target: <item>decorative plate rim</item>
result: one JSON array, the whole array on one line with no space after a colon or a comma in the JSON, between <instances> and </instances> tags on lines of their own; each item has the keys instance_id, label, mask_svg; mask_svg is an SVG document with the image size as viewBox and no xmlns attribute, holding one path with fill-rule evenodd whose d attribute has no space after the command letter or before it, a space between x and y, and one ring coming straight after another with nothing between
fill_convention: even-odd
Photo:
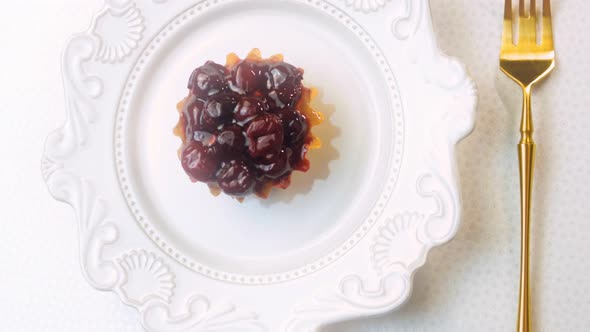
<instances>
[{"instance_id":1,"label":"decorative plate rim","mask_svg":"<svg viewBox=\"0 0 590 332\"><path fill-rule=\"evenodd\" d=\"M219 4L234 1L218 0L211 2L210 6L194 5L181 12L167 24L162 27L147 44L134 63L125 83L125 87L119 101L115 117L114 153L118 178L123 195L136 222L144 232L163 252L187 268L206 277L226 282L248 285L261 285L286 282L304 277L319 271L334 263L355 247L373 227L390 199L399 175L403 158L404 134L404 123L402 103L397 82L387 61L381 61L386 57L368 32L357 22L340 8L323 2L310 2L311 5L337 19L359 38L365 45L382 71L383 77L387 83L393 109L390 115L394 133L393 144L388 148L390 155L387 162L388 180L382 185L383 189L372 209L368 211L365 220L357 226L355 230L335 248L319 258L298 268L283 272L268 274L241 274L221 270L195 260L178 248L156 229L137 202L136 195L128 181L130 177L124 156L125 144L125 124L129 111L133 90L160 43L164 43L169 38L174 38L174 32L182 27L193 18L215 8ZM300 3L310 3L306 0L291 0Z\"/></svg>"},{"instance_id":2,"label":"decorative plate rim","mask_svg":"<svg viewBox=\"0 0 590 332\"><path fill-rule=\"evenodd\" d=\"M75 158L82 156L90 136L89 131L99 116L93 106L107 90L100 77L87 72L86 64L93 61L105 65L116 65L128 63L145 43L147 18L136 0L105 0L104 8L96 14L89 29L69 40L63 56L64 85L66 100L66 123L47 138L41 165L42 174L53 197L72 206L79 222L81 264L84 275L94 288L117 293L122 301L138 310L144 327L149 331L208 331L214 328L231 331L316 331L327 323L381 314L397 308L407 301L411 293L415 271L424 264L430 249L449 241L457 232L460 219L460 197L455 157L455 145L473 130L477 97L475 87L462 64L453 58L445 56L436 45L430 17L428 0L402 0L405 13L395 15L391 26L392 42L406 43L416 62L433 66L423 69L424 80L430 88L446 91L447 99L431 130L432 146L415 182L415 194L435 207L434 211L403 209L378 218L366 233L373 233L372 239L362 235L359 242L367 240L369 271L349 271L334 277L338 282L323 285L303 296L280 325L265 321L260 315L235 304L216 300L212 290L199 290L188 297L177 297L178 281L194 274L178 268L182 263L150 246L127 244L115 252L113 247L125 236L108 209L108 201L97 190L92 180L75 172ZM321 8L334 7L359 20L357 26L362 30L368 16L381 12L395 1L357 0L340 0L341 6L326 0L296 0ZM123 19L127 30L121 39L106 40L100 27L111 19ZM194 0L195 8L232 0ZM151 0L141 5L163 6L168 0ZM402 242L406 247L406 257L395 257ZM401 168L391 172L396 180ZM392 67L393 85L397 85ZM412 43L422 38L422 44ZM386 55L384 62L391 67ZM428 69L439 68L432 74ZM400 138L405 142L405 131ZM380 42L374 44L379 51Z\"/></svg>"}]
</instances>

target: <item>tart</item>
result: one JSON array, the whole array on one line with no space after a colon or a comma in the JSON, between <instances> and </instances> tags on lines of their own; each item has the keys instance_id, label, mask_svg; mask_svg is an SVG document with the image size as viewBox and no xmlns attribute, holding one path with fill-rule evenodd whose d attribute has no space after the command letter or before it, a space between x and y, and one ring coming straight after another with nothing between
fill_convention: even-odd
<instances>
[{"instance_id":1,"label":"tart","mask_svg":"<svg viewBox=\"0 0 590 332\"><path fill-rule=\"evenodd\" d=\"M285 189L290 186L292 173L296 171L307 172L310 168L310 162L307 157L308 150L322 147L320 140L312 134L312 128L323 121L323 116L309 105L317 92L302 85L304 70L285 62L282 55L276 55L264 60L258 49L253 49L244 60L233 53L227 56L226 65L220 65L210 60L192 72L188 83L189 95L178 104L179 120L174 132L182 141L179 156L182 167L191 181L207 183L213 194L225 193L240 200L251 194L267 199L273 187Z\"/></svg>"}]
</instances>

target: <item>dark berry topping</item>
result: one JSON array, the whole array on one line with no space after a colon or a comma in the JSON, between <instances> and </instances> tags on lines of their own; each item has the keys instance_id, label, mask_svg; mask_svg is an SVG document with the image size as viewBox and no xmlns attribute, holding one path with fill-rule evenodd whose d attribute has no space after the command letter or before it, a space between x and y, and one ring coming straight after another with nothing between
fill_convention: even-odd
<instances>
[{"instance_id":1,"label":"dark berry topping","mask_svg":"<svg viewBox=\"0 0 590 332\"><path fill-rule=\"evenodd\" d=\"M228 72L225 67L208 60L206 64L196 69L192 74L189 80L188 87L192 92L195 95L201 98L205 98L227 90L228 86L227 78Z\"/></svg>"},{"instance_id":2,"label":"dark berry topping","mask_svg":"<svg viewBox=\"0 0 590 332\"><path fill-rule=\"evenodd\" d=\"M246 139L242 127L236 124L232 124L223 127L219 132L217 136L217 143L223 152L230 153L239 153L245 150L246 144Z\"/></svg>"},{"instance_id":3,"label":"dark berry topping","mask_svg":"<svg viewBox=\"0 0 590 332\"><path fill-rule=\"evenodd\" d=\"M191 179L207 183L212 187L217 187L230 196L243 197L253 192L265 197L273 186L285 188L289 185L291 173L295 170L306 171L310 168L306 156L308 146L313 138L310 132L311 125L306 116L296 109L303 93L303 71L287 63L264 60L245 59L228 69L211 61L193 71L188 86L191 92L181 111L180 129L184 130L185 145L181 152L182 166Z\"/></svg>"},{"instance_id":4,"label":"dark berry topping","mask_svg":"<svg viewBox=\"0 0 590 332\"><path fill-rule=\"evenodd\" d=\"M224 192L230 195L237 196L243 196L249 193L253 187L256 181L253 171L246 162L239 160L233 160L228 162L224 162L217 174L217 183Z\"/></svg>"},{"instance_id":5,"label":"dark berry topping","mask_svg":"<svg viewBox=\"0 0 590 332\"><path fill-rule=\"evenodd\" d=\"M284 135L286 144L293 146L299 144L304 141L306 136L309 131L309 126L307 120L305 116L299 112L294 110L284 110L279 113L279 116L282 122L284 131Z\"/></svg>"},{"instance_id":6,"label":"dark berry topping","mask_svg":"<svg viewBox=\"0 0 590 332\"><path fill-rule=\"evenodd\" d=\"M197 181L208 182L213 179L219 165L219 159L214 150L209 147L207 147L198 142L192 142L183 149L181 158L183 167L187 174Z\"/></svg>"},{"instance_id":7,"label":"dark berry topping","mask_svg":"<svg viewBox=\"0 0 590 332\"><path fill-rule=\"evenodd\" d=\"M283 138L283 128L280 119L276 115L270 114L265 114L256 118L249 123L246 129L246 133L248 140L250 157L257 158L263 157L266 155L278 152L282 147L284 139Z\"/></svg>"},{"instance_id":8,"label":"dark berry topping","mask_svg":"<svg viewBox=\"0 0 590 332\"><path fill-rule=\"evenodd\" d=\"M287 63L281 62L271 66L270 71L273 81L272 87L276 89L286 84L293 83L297 84L301 82L303 78L303 72L295 67Z\"/></svg>"},{"instance_id":9,"label":"dark berry topping","mask_svg":"<svg viewBox=\"0 0 590 332\"><path fill-rule=\"evenodd\" d=\"M259 115L264 114L269 111L269 107L264 100L256 97L243 97L240 101L238 105L235 110L234 119L243 125L247 123L252 120Z\"/></svg>"},{"instance_id":10,"label":"dark berry topping","mask_svg":"<svg viewBox=\"0 0 590 332\"><path fill-rule=\"evenodd\" d=\"M210 97L204 107L203 112L201 112L201 124L203 129L213 130L219 126L226 123L231 123L233 119L233 114L240 99L240 96L234 93L223 93Z\"/></svg>"},{"instance_id":11,"label":"dark berry topping","mask_svg":"<svg viewBox=\"0 0 590 332\"><path fill-rule=\"evenodd\" d=\"M213 134L207 131L204 131L198 130L194 132L193 138L196 142L200 143L206 147L209 147L215 144L217 137Z\"/></svg>"},{"instance_id":12,"label":"dark berry topping","mask_svg":"<svg viewBox=\"0 0 590 332\"><path fill-rule=\"evenodd\" d=\"M260 64L252 61L244 60L236 66L232 74L236 88L247 94L253 93L258 91L263 92L267 91L271 86L271 75L269 71L269 66L265 64Z\"/></svg>"},{"instance_id":13,"label":"dark berry topping","mask_svg":"<svg viewBox=\"0 0 590 332\"><path fill-rule=\"evenodd\" d=\"M268 158L262 158L255 161L256 170L257 169L261 175L271 179L277 179L283 176L288 172L292 170L290 164L290 159L292 152L291 148L286 148L277 153L265 156Z\"/></svg>"}]
</instances>

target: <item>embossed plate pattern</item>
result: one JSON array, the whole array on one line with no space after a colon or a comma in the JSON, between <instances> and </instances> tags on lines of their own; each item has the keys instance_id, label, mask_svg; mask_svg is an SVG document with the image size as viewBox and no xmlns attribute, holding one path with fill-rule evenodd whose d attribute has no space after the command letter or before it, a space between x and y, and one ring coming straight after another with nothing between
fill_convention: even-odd
<instances>
[{"instance_id":1,"label":"embossed plate pattern","mask_svg":"<svg viewBox=\"0 0 590 332\"><path fill-rule=\"evenodd\" d=\"M116 292L123 302L139 310L144 327L150 331L316 331L327 323L384 313L401 306L411 293L413 272L425 262L429 249L451 239L459 226L460 206L454 151L458 141L472 131L476 98L474 86L460 63L441 54L435 43L427 0L345 0L334 2L319 0L259 0L153 1L109 0L94 18L89 30L72 38L64 52L63 67L68 116L64 126L49 136L41 166L52 196L73 206L79 219L81 259L85 275L94 288ZM225 197L212 198L205 187L189 183L180 169L175 151L180 143L170 134L177 118L173 105L184 96L187 76L194 67L209 59L221 61L228 52L244 53L256 46L266 55L283 52L288 61L306 69L306 84L318 87L321 93L316 105L329 119L317 133L325 142L323 149L311 155L312 171L297 175L290 190L275 193L269 201L249 199L241 205Z\"/></svg>"}]
</instances>

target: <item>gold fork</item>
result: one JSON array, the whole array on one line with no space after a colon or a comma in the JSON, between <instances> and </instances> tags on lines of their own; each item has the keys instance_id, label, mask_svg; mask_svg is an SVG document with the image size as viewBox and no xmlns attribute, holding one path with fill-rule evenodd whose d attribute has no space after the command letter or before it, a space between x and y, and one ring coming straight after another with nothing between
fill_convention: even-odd
<instances>
[{"instance_id":1,"label":"gold fork","mask_svg":"<svg viewBox=\"0 0 590 332\"><path fill-rule=\"evenodd\" d=\"M517 325L517 332L531 332L531 326L529 280L529 243L531 204L533 176L535 157L535 144L533 140L533 128L531 108L531 95L533 85L548 75L555 66L555 53L553 44L550 0L543 0L542 17L538 18L535 0L530 0L530 9L527 14L525 0L519 0L518 30L519 34L517 43L513 42L513 23L512 0L505 0L505 10L500 61L500 69L522 87L524 95L521 128L521 139L518 146L521 200L521 262L519 303ZM539 44L537 41L536 23L539 18L542 30Z\"/></svg>"}]
</instances>

